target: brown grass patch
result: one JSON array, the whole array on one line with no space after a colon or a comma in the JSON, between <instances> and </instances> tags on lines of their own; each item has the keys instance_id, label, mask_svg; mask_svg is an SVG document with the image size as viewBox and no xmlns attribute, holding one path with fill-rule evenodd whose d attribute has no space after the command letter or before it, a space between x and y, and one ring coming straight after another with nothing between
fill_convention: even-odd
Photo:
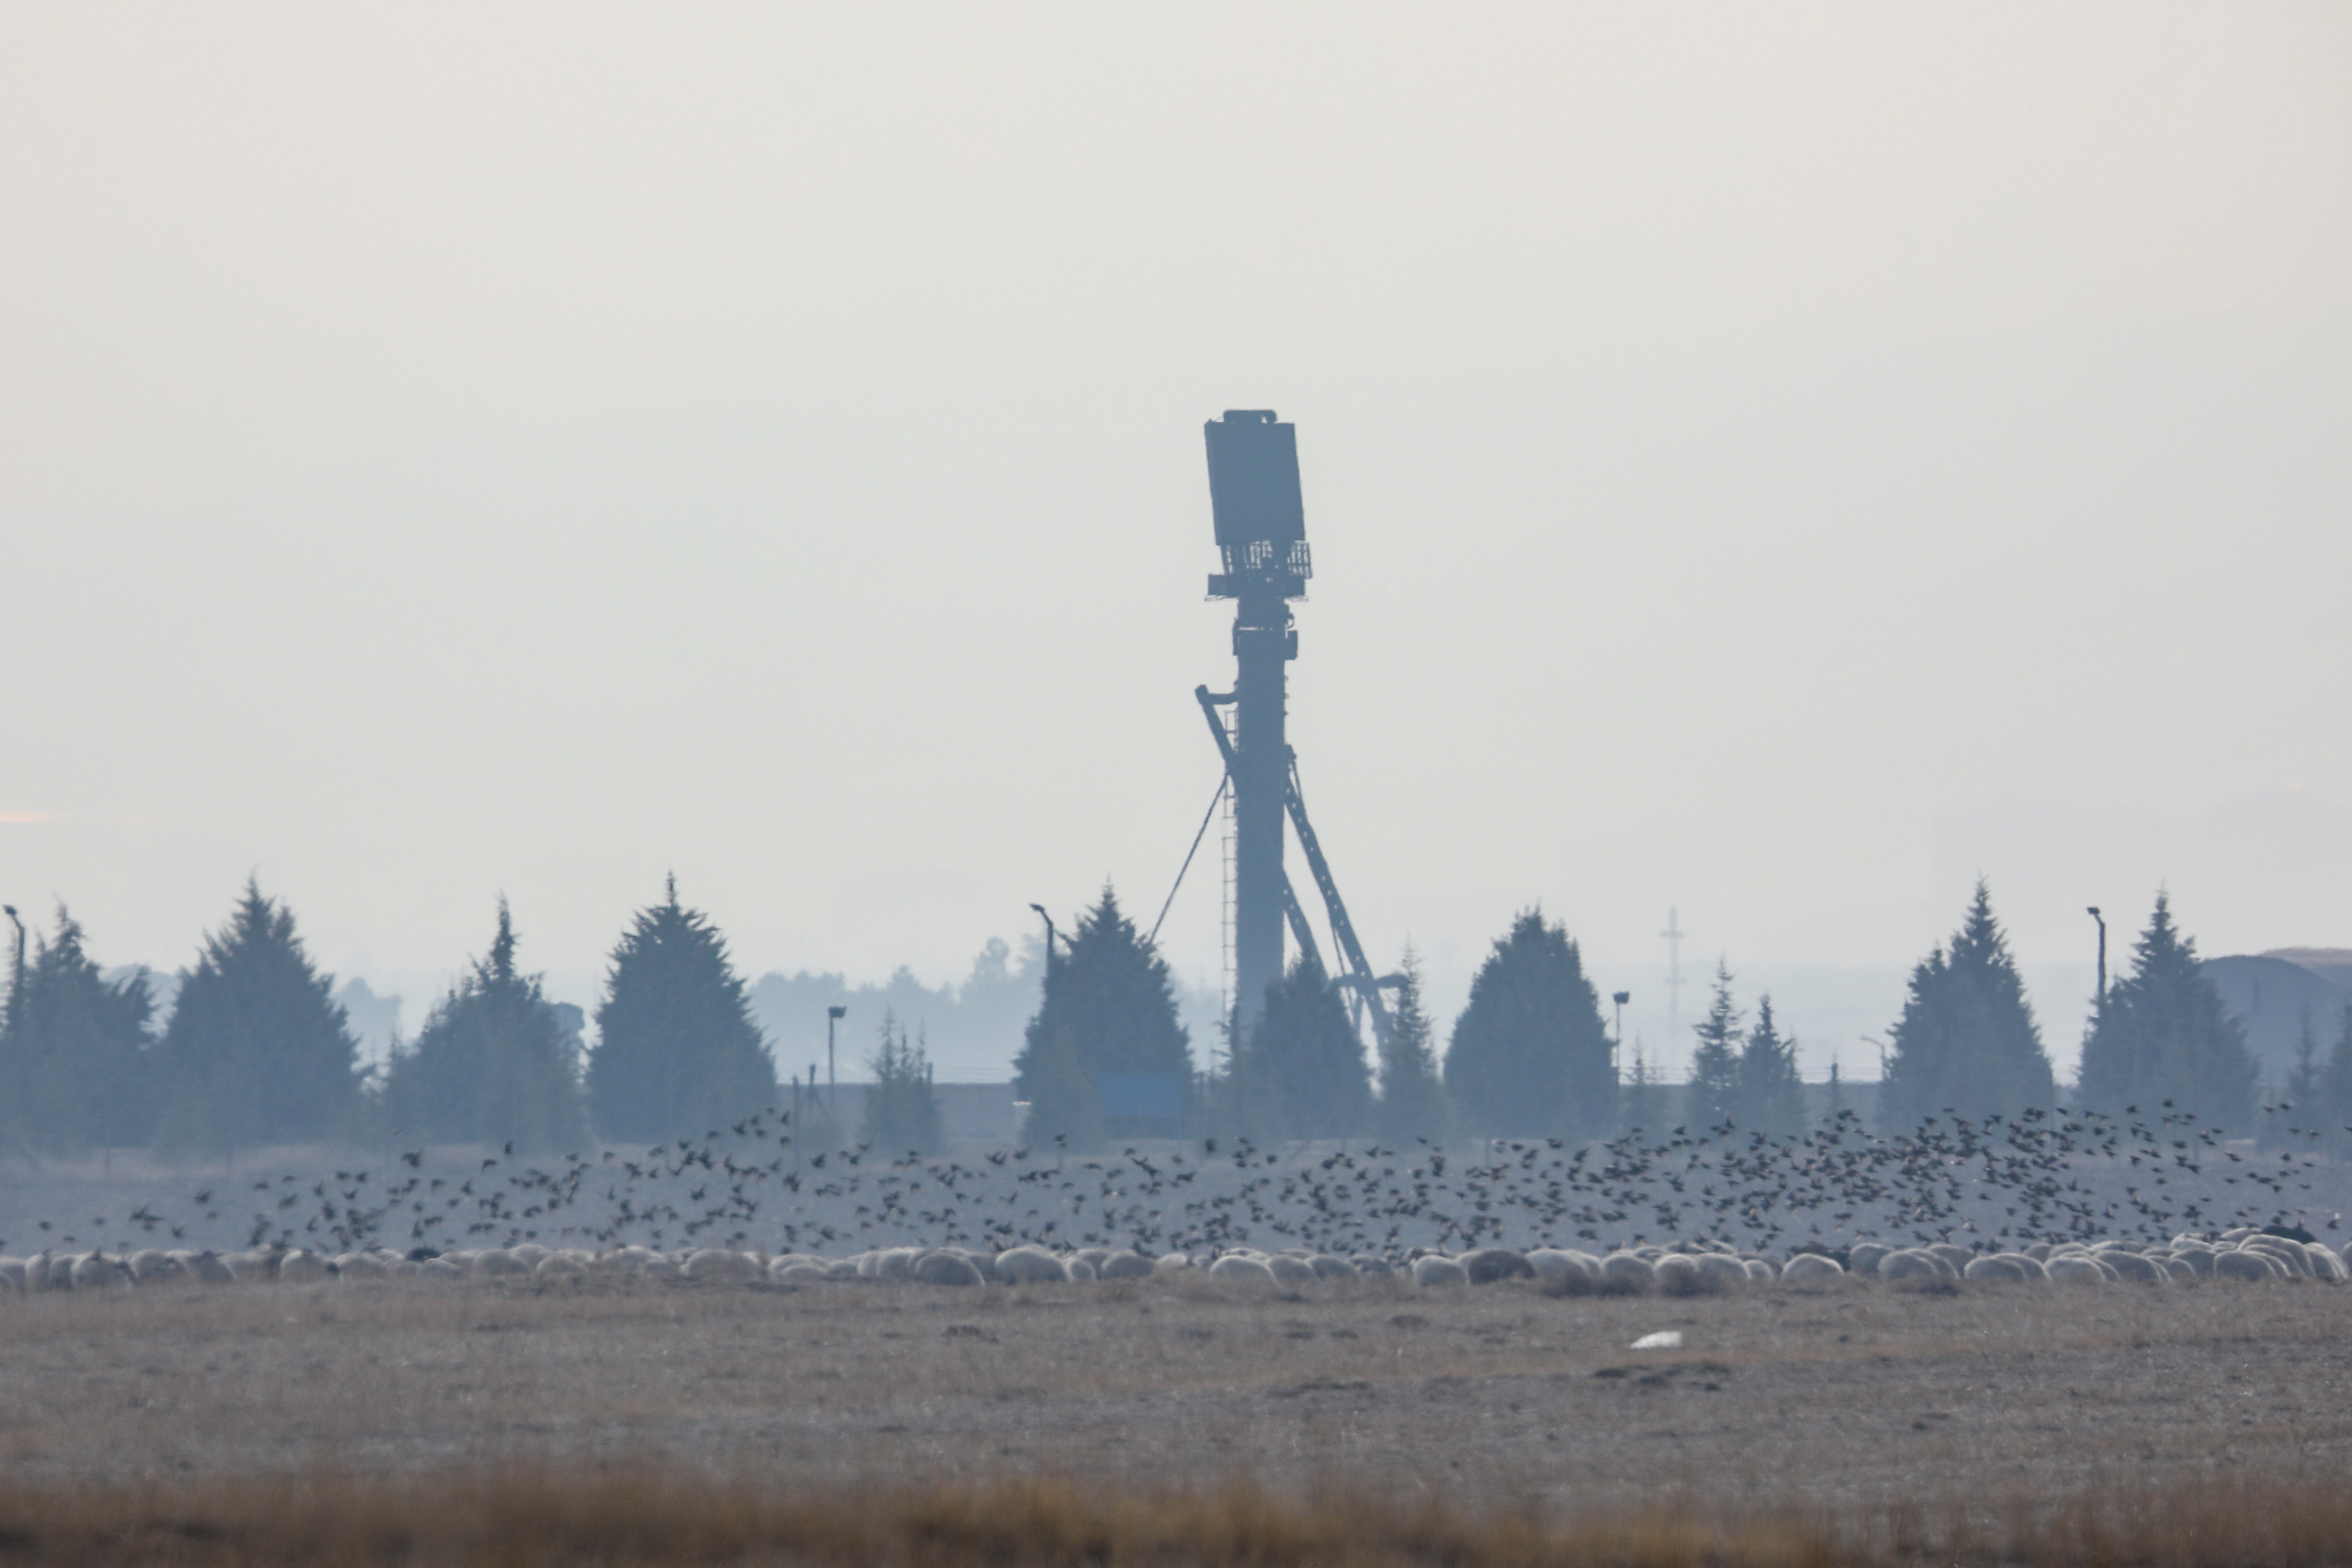
<instances>
[{"instance_id":1,"label":"brown grass patch","mask_svg":"<svg viewBox=\"0 0 2352 1568\"><path fill-rule=\"evenodd\" d=\"M2052 1506L1904 1505L1846 1512L1712 1514L1691 1508L1552 1518L1532 1508L1467 1510L1441 1500L1328 1489L1294 1500L1240 1484L1202 1491L1120 1492L1051 1479L812 1495L754 1478L715 1479L637 1464L372 1481L310 1476L121 1488L0 1489L0 1562L77 1565L476 1564L905 1564L929 1568L1065 1568L1068 1565L1444 1564L1454 1567L1608 1564L1620 1568L1857 1568L1874 1563L2129 1564L2150 1568L2340 1563L2352 1533L2352 1499L2333 1486L2212 1485L2158 1491L2108 1487Z\"/></svg>"}]
</instances>

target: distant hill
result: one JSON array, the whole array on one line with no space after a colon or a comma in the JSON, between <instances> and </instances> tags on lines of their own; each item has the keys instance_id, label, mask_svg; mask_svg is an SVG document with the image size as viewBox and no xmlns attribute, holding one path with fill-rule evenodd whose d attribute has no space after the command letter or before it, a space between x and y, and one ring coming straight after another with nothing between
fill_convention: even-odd
<instances>
[{"instance_id":1,"label":"distant hill","mask_svg":"<svg viewBox=\"0 0 2352 1568\"><path fill-rule=\"evenodd\" d=\"M2352 949L2288 948L2270 951L2261 956L2284 961L2320 976L2348 994L2352 994Z\"/></svg>"},{"instance_id":2,"label":"distant hill","mask_svg":"<svg viewBox=\"0 0 2352 1568\"><path fill-rule=\"evenodd\" d=\"M2324 1055L2337 1037L2347 995L2352 995L2352 953L2337 950L2289 949L2258 955L2224 956L2205 961L2203 971L2214 980L2227 1005L2245 1029L2249 1043L2261 1063L2263 1083L2272 1088L2283 1083L2294 1068L2298 1041L2306 1023ZM2298 954L2324 955L2316 965L2297 961Z\"/></svg>"}]
</instances>

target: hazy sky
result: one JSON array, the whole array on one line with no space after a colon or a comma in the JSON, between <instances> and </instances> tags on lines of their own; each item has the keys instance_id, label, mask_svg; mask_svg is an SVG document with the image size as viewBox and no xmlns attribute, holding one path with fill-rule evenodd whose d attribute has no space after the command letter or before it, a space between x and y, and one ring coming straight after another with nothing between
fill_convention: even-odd
<instances>
[{"instance_id":1,"label":"hazy sky","mask_svg":"<svg viewBox=\"0 0 2352 1568\"><path fill-rule=\"evenodd\" d=\"M2352 515L2352 12L2339 5L1373 6L53 6L0 12L0 600L11 695L0 728L0 894L42 915L67 898L104 960L182 964L250 872L293 904L320 960L347 973L438 976L482 948L503 891L534 962L583 998L624 920L673 869L751 969L961 972L983 942L1116 884L1149 918L1216 780L1192 686L1229 683L1228 607L1201 600L1213 553L1199 424L1229 406L1297 420L1317 576L1295 668L1293 733L1316 822L1375 955L1418 942L1448 999L1516 909L1540 899L1661 1041L1665 912L1679 908L1694 972L1724 953L1748 984L1864 973L1890 1017L1903 968L1949 929L1985 873L2069 1058L2096 901L2129 931L2162 882L2208 952L2352 943L2352 729L2343 720ZM1216 882L1206 853L1166 932L1187 976L1216 980ZM1857 1024L1826 1004L1797 1028L1858 1064Z\"/></svg>"}]
</instances>

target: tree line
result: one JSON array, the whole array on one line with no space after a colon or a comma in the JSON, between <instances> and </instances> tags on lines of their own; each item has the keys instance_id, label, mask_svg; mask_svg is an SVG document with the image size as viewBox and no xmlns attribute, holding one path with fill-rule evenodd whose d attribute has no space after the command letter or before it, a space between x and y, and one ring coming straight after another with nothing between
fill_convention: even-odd
<instances>
[{"instance_id":1,"label":"tree line","mask_svg":"<svg viewBox=\"0 0 2352 1568\"><path fill-rule=\"evenodd\" d=\"M357 1036L306 950L290 910L249 882L224 926L205 939L162 1029L146 973L110 981L88 952L83 930L65 908L14 969L0 1027L0 1148L59 1156L100 1148L147 1146L170 1158L233 1158L236 1150L277 1143L393 1141L509 1145L520 1153L580 1149L593 1141L649 1142L705 1135L781 1102L775 1068L722 937L705 915L680 903L673 879L662 901L638 911L611 952L592 1049L519 961L517 931L502 899L488 951L436 1002L413 1041L397 1037L379 1068L362 1069ZM940 1136L923 1049L887 1018L874 1061L884 1092L869 1097L869 1132L888 1148L936 1148Z\"/></svg>"},{"instance_id":2,"label":"tree line","mask_svg":"<svg viewBox=\"0 0 2352 1568\"><path fill-rule=\"evenodd\" d=\"M14 971L0 1026L0 1148L42 1155L146 1145L171 1158L223 1157L262 1144L387 1140L509 1145L529 1152L705 1135L782 1102L772 1058L722 937L707 916L680 903L673 879L662 901L637 911L610 953L593 1047L519 961L519 937L503 900L488 948L378 1068L363 1070L351 1023L305 950L290 910L249 882L224 926L205 939L163 1026L144 972L110 982L65 908ZM1013 1068L1029 1142L1086 1150L1132 1137L1222 1134L1266 1142L1293 1139L1589 1138L1730 1128L1777 1136L1802 1133L1809 1115L1796 1053L1765 994L1748 1017L1720 963L1685 1086L1671 1089L1645 1059L1622 1060L1575 939L1536 908L1518 914L1483 961L1441 1053L1410 948L1376 1054L1365 1050L1339 984L1304 955L1267 992L1249 1030L1231 1030L1207 1071L1197 1071L1170 967L1107 889L1053 952ZM2052 1064L1987 889L1980 882L1959 930L1916 965L1885 1050L1876 1120L1895 1133L1942 1115L1980 1120L2060 1102ZM2243 1037L2160 895L2126 973L2096 1001L2073 1101L2110 1113L2164 1108L2242 1131L2255 1122L2258 1068ZM925 1044L885 1012L860 1136L893 1152L935 1151L942 1138ZM2330 1050L2310 1037L2272 1129L2338 1149L2352 1138L2352 1009ZM804 1136L840 1140L847 1129L807 1126Z\"/></svg>"},{"instance_id":3,"label":"tree line","mask_svg":"<svg viewBox=\"0 0 2352 1568\"><path fill-rule=\"evenodd\" d=\"M1166 964L1107 890L1065 938L1014 1068L1029 1142L1092 1150L1115 1138L1165 1133L1165 1119L1122 1118L1104 1100L1101 1085L1142 1075L1184 1084L1184 1128L1267 1142L1289 1139L1589 1138L1732 1129L1774 1136L1800 1136L1810 1121L1796 1040L1780 1026L1769 994L1759 997L1751 1022L1719 963L1707 1014L1696 1026L1691 1077L1678 1090L1611 1037L1575 939L1535 908L1520 913L1482 962L1440 1058L1413 953L1405 952L1390 1026L1373 1055L1364 1049L1338 983L1305 954L1267 991L1249 1029L1233 1028L1209 1070L1196 1074ZM1980 881L1958 931L1916 964L1886 1045L1876 1119L1887 1132L1909 1132L1932 1118L2005 1116L2060 1105L2056 1076L1987 887ZM2128 970L2097 1002L2073 1101L2108 1113L2170 1107L2241 1131L2255 1122L2258 1068L2244 1038L2160 893ZM2321 1063L2313 1046L2294 1090L2313 1127L2324 1117L2352 1139L2352 1012L2332 1057ZM1842 1110L1833 1070L1827 1115Z\"/></svg>"}]
</instances>

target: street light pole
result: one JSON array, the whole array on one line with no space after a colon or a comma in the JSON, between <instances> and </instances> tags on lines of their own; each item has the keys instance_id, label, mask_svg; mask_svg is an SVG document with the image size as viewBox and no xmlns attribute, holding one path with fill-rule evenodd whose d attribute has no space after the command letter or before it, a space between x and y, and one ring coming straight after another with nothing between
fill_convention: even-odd
<instances>
[{"instance_id":1,"label":"street light pole","mask_svg":"<svg viewBox=\"0 0 2352 1568\"><path fill-rule=\"evenodd\" d=\"M848 1009L845 1005L828 1005L827 1014L827 1049L828 1113L835 1124L835 1137L839 1136L839 1125L835 1031L836 1023L845 1016Z\"/></svg>"},{"instance_id":2,"label":"street light pole","mask_svg":"<svg viewBox=\"0 0 2352 1568\"><path fill-rule=\"evenodd\" d=\"M1046 983L1050 984L1055 960L1055 928L1049 913L1042 904L1034 903L1029 907L1044 920L1046 931L1045 950L1045 966Z\"/></svg>"},{"instance_id":3,"label":"street light pole","mask_svg":"<svg viewBox=\"0 0 2352 1568\"><path fill-rule=\"evenodd\" d=\"M2095 995L2095 1017L2103 1017L2106 987L2106 930L2099 906L2089 906L2087 911L2097 924L2096 990Z\"/></svg>"},{"instance_id":4,"label":"street light pole","mask_svg":"<svg viewBox=\"0 0 2352 1568\"><path fill-rule=\"evenodd\" d=\"M5 1017L6 1032L13 1034L21 1006L26 936L25 926L15 905L0 906L15 928L14 956L11 975L11 986Z\"/></svg>"},{"instance_id":5,"label":"street light pole","mask_svg":"<svg viewBox=\"0 0 2352 1568\"><path fill-rule=\"evenodd\" d=\"M1615 1011L1614 1037L1612 1040L1612 1072L1622 1076L1622 1010L1631 999L1630 991L1622 991L1613 992L1612 1000Z\"/></svg>"}]
</instances>

